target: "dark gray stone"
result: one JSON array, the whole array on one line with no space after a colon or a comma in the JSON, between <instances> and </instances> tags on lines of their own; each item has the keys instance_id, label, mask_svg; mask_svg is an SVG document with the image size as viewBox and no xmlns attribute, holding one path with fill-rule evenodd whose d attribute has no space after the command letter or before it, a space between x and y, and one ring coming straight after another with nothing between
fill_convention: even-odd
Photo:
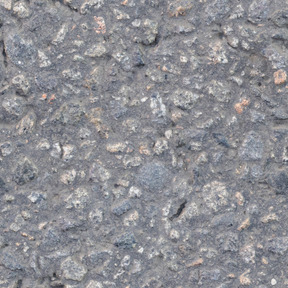
<instances>
[{"instance_id":1,"label":"dark gray stone","mask_svg":"<svg viewBox=\"0 0 288 288\"><path fill-rule=\"evenodd\" d=\"M33 41L29 41L25 40L17 34L12 35L10 34L9 36L4 43L5 43L5 50L7 55L13 64L14 64L19 67L24 68L31 67L34 63L36 61L37 55L37 51L32 42Z\"/></svg>"},{"instance_id":2,"label":"dark gray stone","mask_svg":"<svg viewBox=\"0 0 288 288\"><path fill-rule=\"evenodd\" d=\"M114 244L115 246L120 248L129 249L133 248L136 244L136 239L133 233L132 232L128 232L120 236L115 240Z\"/></svg>"},{"instance_id":3,"label":"dark gray stone","mask_svg":"<svg viewBox=\"0 0 288 288\"><path fill-rule=\"evenodd\" d=\"M288 27L288 9L282 9L273 13L272 17L271 17L274 24L279 27Z\"/></svg>"},{"instance_id":4,"label":"dark gray stone","mask_svg":"<svg viewBox=\"0 0 288 288\"><path fill-rule=\"evenodd\" d=\"M209 3L206 7L205 12L206 20L207 24L211 24L213 22L220 22L221 24L221 21L230 10L231 8L228 0L214 0L213 2Z\"/></svg>"},{"instance_id":5,"label":"dark gray stone","mask_svg":"<svg viewBox=\"0 0 288 288\"><path fill-rule=\"evenodd\" d=\"M71 257L66 258L61 264L61 270L62 268L64 278L68 280L72 280L80 282L84 277L86 275L87 271L86 267L80 263L79 263L71 258Z\"/></svg>"},{"instance_id":6,"label":"dark gray stone","mask_svg":"<svg viewBox=\"0 0 288 288\"><path fill-rule=\"evenodd\" d=\"M218 236L217 237L217 241L220 248L223 252L237 252L239 249L239 238L237 233L231 232L227 232L229 233L224 233Z\"/></svg>"},{"instance_id":7,"label":"dark gray stone","mask_svg":"<svg viewBox=\"0 0 288 288\"><path fill-rule=\"evenodd\" d=\"M272 239L271 239L267 241L266 245L266 249L270 252L274 253L275 254L284 255L288 249L288 237L277 237Z\"/></svg>"},{"instance_id":8,"label":"dark gray stone","mask_svg":"<svg viewBox=\"0 0 288 288\"><path fill-rule=\"evenodd\" d=\"M221 271L218 269L207 270L209 269L205 270L202 270L200 273L200 281L206 281L204 282L209 281L209 282L212 281L218 281L221 277Z\"/></svg>"},{"instance_id":9,"label":"dark gray stone","mask_svg":"<svg viewBox=\"0 0 288 288\"><path fill-rule=\"evenodd\" d=\"M3 99L2 106L4 111L1 114L1 119L3 116L3 120L9 122L11 122L19 120L24 116L26 109L25 101L22 97L16 96L8 96L10 97L6 97Z\"/></svg>"},{"instance_id":10,"label":"dark gray stone","mask_svg":"<svg viewBox=\"0 0 288 288\"><path fill-rule=\"evenodd\" d=\"M20 160L16 168L14 173L13 180L19 185L23 185L37 178L38 174L38 170L34 163L30 160L28 158L24 157L24 158Z\"/></svg>"},{"instance_id":11,"label":"dark gray stone","mask_svg":"<svg viewBox=\"0 0 288 288\"><path fill-rule=\"evenodd\" d=\"M115 207L112 210L112 211L115 215L120 216L132 209L132 205L130 201L128 200L126 200L121 203L117 203Z\"/></svg>"},{"instance_id":12,"label":"dark gray stone","mask_svg":"<svg viewBox=\"0 0 288 288\"><path fill-rule=\"evenodd\" d=\"M43 74L38 74L35 78L36 83L39 88L44 91L47 92L50 90L54 90L57 86L58 84L57 75L55 75L51 73L41 73Z\"/></svg>"},{"instance_id":13,"label":"dark gray stone","mask_svg":"<svg viewBox=\"0 0 288 288\"><path fill-rule=\"evenodd\" d=\"M275 189L277 195L278 194L287 194L288 190L288 174L286 170L282 170L284 171L279 171L270 175L268 179L268 183Z\"/></svg>"},{"instance_id":14,"label":"dark gray stone","mask_svg":"<svg viewBox=\"0 0 288 288\"><path fill-rule=\"evenodd\" d=\"M248 20L255 24L263 22L267 17L269 12L269 1L267 0L255 0L250 4L248 12Z\"/></svg>"},{"instance_id":15,"label":"dark gray stone","mask_svg":"<svg viewBox=\"0 0 288 288\"><path fill-rule=\"evenodd\" d=\"M145 187L146 188L151 192L158 193L156 192L161 192L165 186L168 186L170 182L169 180L170 174L168 169L161 163L155 162L151 162L153 163L148 163L144 165L143 166L139 171L137 176L137 180L140 185Z\"/></svg>"},{"instance_id":16,"label":"dark gray stone","mask_svg":"<svg viewBox=\"0 0 288 288\"><path fill-rule=\"evenodd\" d=\"M239 156L241 160L261 160L263 155L264 149L264 144L262 139L260 135L254 131L252 131L248 133L248 134L245 138L239 150Z\"/></svg>"},{"instance_id":17,"label":"dark gray stone","mask_svg":"<svg viewBox=\"0 0 288 288\"><path fill-rule=\"evenodd\" d=\"M7 247L2 251L1 260L2 265L6 268L13 271L17 271L21 270L24 271L25 269L25 262L22 255L18 252L12 251L10 247Z\"/></svg>"}]
</instances>

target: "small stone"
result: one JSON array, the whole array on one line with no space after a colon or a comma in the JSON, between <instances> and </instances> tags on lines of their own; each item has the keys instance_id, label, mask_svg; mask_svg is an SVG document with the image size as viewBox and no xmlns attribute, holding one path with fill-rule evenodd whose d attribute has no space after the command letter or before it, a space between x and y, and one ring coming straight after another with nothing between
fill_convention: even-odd
<instances>
[{"instance_id":1,"label":"small stone","mask_svg":"<svg viewBox=\"0 0 288 288\"><path fill-rule=\"evenodd\" d=\"M2 112L5 116L5 120L11 121L21 119L21 118L25 112L25 102L23 98L18 96L15 96L11 97L5 97L2 103L2 107L4 108L4 113Z\"/></svg>"},{"instance_id":2,"label":"small stone","mask_svg":"<svg viewBox=\"0 0 288 288\"><path fill-rule=\"evenodd\" d=\"M221 277L221 271L218 269L210 269L212 270L205 269L207 270L202 270L200 275L201 275L200 277L201 281L205 281L209 282L212 281L218 281Z\"/></svg>"},{"instance_id":3,"label":"small stone","mask_svg":"<svg viewBox=\"0 0 288 288\"><path fill-rule=\"evenodd\" d=\"M241 194L243 193L237 192L236 192L235 196L238 201L238 203L237 201L238 205L243 206L245 201L245 199L243 195Z\"/></svg>"},{"instance_id":4,"label":"small stone","mask_svg":"<svg viewBox=\"0 0 288 288\"><path fill-rule=\"evenodd\" d=\"M254 264L255 262L255 250L253 246L254 245L248 245L246 246L242 248L241 248L239 253L242 258L243 261L248 264L250 263Z\"/></svg>"},{"instance_id":5,"label":"small stone","mask_svg":"<svg viewBox=\"0 0 288 288\"><path fill-rule=\"evenodd\" d=\"M62 154L62 150L61 146L59 142L55 143L52 146L52 151L51 149L50 155L54 158L58 158L58 159L60 158ZM45 143L44 141L44 145L46 145L47 145L47 143L45 144Z\"/></svg>"},{"instance_id":6,"label":"small stone","mask_svg":"<svg viewBox=\"0 0 288 288\"><path fill-rule=\"evenodd\" d=\"M274 253L275 254L284 255L288 249L288 237L275 237L275 238L268 240L266 244L266 249L270 252Z\"/></svg>"},{"instance_id":7,"label":"small stone","mask_svg":"<svg viewBox=\"0 0 288 288\"><path fill-rule=\"evenodd\" d=\"M268 179L268 183L275 189L276 194L286 194L288 189L288 173L286 170L282 171L281 170L279 171L274 172L276 173L271 173L271 174Z\"/></svg>"},{"instance_id":8,"label":"small stone","mask_svg":"<svg viewBox=\"0 0 288 288\"><path fill-rule=\"evenodd\" d=\"M102 222L103 220L103 214L104 214L102 210L100 209L96 209L94 210L90 212L89 211L88 217L91 222L95 224L98 224Z\"/></svg>"},{"instance_id":9,"label":"small stone","mask_svg":"<svg viewBox=\"0 0 288 288\"><path fill-rule=\"evenodd\" d=\"M129 189L128 196L131 198L140 198L142 194L141 190L137 187L133 186Z\"/></svg>"},{"instance_id":10,"label":"small stone","mask_svg":"<svg viewBox=\"0 0 288 288\"><path fill-rule=\"evenodd\" d=\"M234 107L234 108L238 114L242 114L244 110L244 108L250 104L250 101L248 99L244 99L240 102L235 104Z\"/></svg>"},{"instance_id":11,"label":"small stone","mask_svg":"<svg viewBox=\"0 0 288 288\"><path fill-rule=\"evenodd\" d=\"M19 35L10 33L5 43L5 50L7 55L13 64L22 68L26 68L32 66L36 60L37 56L37 51L33 44L33 42L29 40L25 40L21 37Z\"/></svg>"},{"instance_id":12,"label":"small stone","mask_svg":"<svg viewBox=\"0 0 288 288\"><path fill-rule=\"evenodd\" d=\"M276 26L281 27L287 27L288 25L288 9L283 9L276 11L272 16L272 21Z\"/></svg>"},{"instance_id":13,"label":"small stone","mask_svg":"<svg viewBox=\"0 0 288 288\"><path fill-rule=\"evenodd\" d=\"M264 150L264 145L260 135L254 131L252 131L248 133L248 134L245 138L239 150L239 157L243 160L261 160Z\"/></svg>"},{"instance_id":14,"label":"small stone","mask_svg":"<svg viewBox=\"0 0 288 288\"><path fill-rule=\"evenodd\" d=\"M120 51L122 52L117 52L113 54L112 55L115 60L119 63L121 68L126 72L131 71L132 67L132 64L131 59L127 53Z\"/></svg>"},{"instance_id":15,"label":"small stone","mask_svg":"<svg viewBox=\"0 0 288 288\"><path fill-rule=\"evenodd\" d=\"M250 218L249 217L243 221L237 229L239 231L241 231L249 227L250 225Z\"/></svg>"},{"instance_id":16,"label":"small stone","mask_svg":"<svg viewBox=\"0 0 288 288\"><path fill-rule=\"evenodd\" d=\"M155 143L153 149L156 155L159 155L163 153L164 151L168 150L168 143L166 139L158 139Z\"/></svg>"},{"instance_id":17,"label":"small stone","mask_svg":"<svg viewBox=\"0 0 288 288\"><path fill-rule=\"evenodd\" d=\"M276 108L273 112L273 114L276 120L284 120L288 119L288 112L285 108L279 107L281 108Z\"/></svg>"},{"instance_id":18,"label":"small stone","mask_svg":"<svg viewBox=\"0 0 288 288\"><path fill-rule=\"evenodd\" d=\"M229 89L221 82L214 80L213 79L208 87L208 93L216 98L217 101L222 102L229 102L231 98L231 93Z\"/></svg>"},{"instance_id":19,"label":"small stone","mask_svg":"<svg viewBox=\"0 0 288 288\"><path fill-rule=\"evenodd\" d=\"M78 81L82 79L82 75L80 71L77 71L73 69L65 69L67 70L63 70L62 73L63 77L72 81Z\"/></svg>"},{"instance_id":20,"label":"small stone","mask_svg":"<svg viewBox=\"0 0 288 288\"><path fill-rule=\"evenodd\" d=\"M49 90L53 90L57 87L58 83L58 81L57 77L53 74L49 72L43 72L38 74L37 74L35 78L35 81L38 87L42 90L46 92Z\"/></svg>"},{"instance_id":21,"label":"small stone","mask_svg":"<svg viewBox=\"0 0 288 288\"><path fill-rule=\"evenodd\" d=\"M136 244L136 240L134 234L132 232L128 232L118 237L114 243L115 246L120 248L129 249L134 248Z\"/></svg>"},{"instance_id":22,"label":"small stone","mask_svg":"<svg viewBox=\"0 0 288 288\"><path fill-rule=\"evenodd\" d=\"M91 165L89 172L89 179L96 182L100 181L103 182L109 180L111 177L111 173L99 163L95 162Z\"/></svg>"},{"instance_id":23,"label":"small stone","mask_svg":"<svg viewBox=\"0 0 288 288\"><path fill-rule=\"evenodd\" d=\"M257 122L260 123L262 122L262 124L265 120L265 114L262 113L254 110L252 110L250 111L251 115L251 120L252 122L257 123ZM275 114L277 114L276 112ZM288 116L287 117L288 119Z\"/></svg>"},{"instance_id":24,"label":"small stone","mask_svg":"<svg viewBox=\"0 0 288 288\"><path fill-rule=\"evenodd\" d=\"M269 1L267 0L254 0L250 5L248 11L248 20L253 23L255 24L263 22L267 18L269 11Z\"/></svg>"},{"instance_id":25,"label":"small stone","mask_svg":"<svg viewBox=\"0 0 288 288\"><path fill-rule=\"evenodd\" d=\"M13 180L19 185L23 185L37 178L38 174L38 170L34 163L30 160L27 158L25 157L19 161L17 166L14 172Z\"/></svg>"},{"instance_id":26,"label":"small stone","mask_svg":"<svg viewBox=\"0 0 288 288\"><path fill-rule=\"evenodd\" d=\"M269 223L275 221L279 221L279 217L275 214L277 213L270 213L270 214L263 216L260 220L261 222L267 224L265 223Z\"/></svg>"},{"instance_id":27,"label":"small stone","mask_svg":"<svg viewBox=\"0 0 288 288\"><path fill-rule=\"evenodd\" d=\"M22 255L19 252L11 250L12 247L7 247L6 249L4 248L1 254L1 262L4 267L12 271L18 271L17 273L22 270L24 270L25 264L26 264L24 260Z\"/></svg>"},{"instance_id":28,"label":"small stone","mask_svg":"<svg viewBox=\"0 0 288 288\"><path fill-rule=\"evenodd\" d=\"M120 216L132 209L132 205L130 201L128 200L126 200L121 203L117 203L112 209L112 211L116 216Z\"/></svg>"},{"instance_id":29,"label":"small stone","mask_svg":"<svg viewBox=\"0 0 288 288\"><path fill-rule=\"evenodd\" d=\"M214 41L216 42L212 42L209 46L210 48L209 52L209 56L211 60L211 64L215 64L214 65L221 63L221 64L225 64L229 62L227 57L226 54L227 51L226 51L225 47L222 42L218 41Z\"/></svg>"},{"instance_id":30,"label":"small stone","mask_svg":"<svg viewBox=\"0 0 288 288\"><path fill-rule=\"evenodd\" d=\"M9 155L13 152L13 147L11 143L12 142L5 142L1 144L0 143L0 148L2 156L5 157Z\"/></svg>"},{"instance_id":31,"label":"small stone","mask_svg":"<svg viewBox=\"0 0 288 288\"><path fill-rule=\"evenodd\" d=\"M207 19L206 20L207 24L209 24L209 26L212 22L221 21L230 10L231 9L231 5L228 4L231 3L227 0L216 0L209 2L210 3L206 6L205 13Z\"/></svg>"},{"instance_id":32,"label":"small stone","mask_svg":"<svg viewBox=\"0 0 288 288\"><path fill-rule=\"evenodd\" d=\"M192 267L196 267L202 265L204 261L203 258L200 258L188 264L186 264L186 267L189 267L187 268Z\"/></svg>"},{"instance_id":33,"label":"small stone","mask_svg":"<svg viewBox=\"0 0 288 288\"><path fill-rule=\"evenodd\" d=\"M4 180L0 177L0 189L1 195L3 192L7 192L8 190L8 189Z\"/></svg>"},{"instance_id":34,"label":"small stone","mask_svg":"<svg viewBox=\"0 0 288 288\"><path fill-rule=\"evenodd\" d=\"M139 214L136 210L129 213L125 218L124 216L123 224L126 226L131 226L131 225L135 226L137 225L137 221L139 218Z\"/></svg>"},{"instance_id":35,"label":"small stone","mask_svg":"<svg viewBox=\"0 0 288 288\"><path fill-rule=\"evenodd\" d=\"M236 48L238 47L239 43L239 39L237 37L233 36L229 36L231 35L227 36L227 42L231 47Z\"/></svg>"},{"instance_id":36,"label":"small stone","mask_svg":"<svg viewBox=\"0 0 288 288\"><path fill-rule=\"evenodd\" d=\"M202 192L202 196L208 208L215 212L217 212L223 206L229 205L228 204L228 199L229 195L226 189L226 187L224 183L216 181L213 181L213 182L206 184L203 188Z\"/></svg>"},{"instance_id":37,"label":"small stone","mask_svg":"<svg viewBox=\"0 0 288 288\"><path fill-rule=\"evenodd\" d=\"M180 238L180 234L177 230L173 229L172 228L169 234L169 237L173 240L178 240Z\"/></svg>"},{"instance_id":38,"label":"small stone","mask_svg":"<svg viewBox=\"0 0 288 288\"><path fill-rule=\"evenodd\" d=\"M137 156L135 156L125 155L123 159L123 164L125 168L136 167L140 166L141 162L142 162L141 157Z\"/></svg>"},{"instance_id":39,"label":"small stone","mask_svg":"<svg viewBox=\"0 0 288 288\"><path fill-rule=\"evenodd\" d=\"M120 9L113 9L113 12L117 20L125 20L130 19L130 17L127 13L123 13L125 12L118 10Z\"/></svg>"},{"instance_id":40,"label":"small stone","mask_svg":"<svg viewBox=\"0 0 288 288\"><path fill-rule=\"evenodd\" d=\"M85 114L84 108L83 108L81 104L77 103L73 102L75 103L65 103L58 109L55 112L51 119L51 122L59 122L63 125L69 124L70 125L74 125L80 121Z\"/></svg>"},{"instance_id":41,"label":"small stone","mask_svg":"<svg viewBox=\"0 0 288 288\"><path fill-rule=\"evenodd\" d=\"M158 23L155 21L150 19L146 19L141 23L141 27L137 29L139 32L135 38L134 37L134 42L141 43L144 45L151 45L154 43L155 43L158 33Z\"/></svg>"},{"instance_id":42,"label":"small stone","mask_svg":"<svg viewBox=\"0 0 288 288\"><path fill-rule=\"evenodd\" d=\"M42 200L46 200L47 198L47 197L46 193L34 192L32 192L28 197L28 198L31 202L35 204L36 203L38 203L42 201Z\"/></svg>"},{"instance_id":43,"label":"small stone","mask_svg":"<svg viewBox=\"0 0 288 288\"><path fill-rule=\"evenodd\" d=\"M80 13L82 14L84 14L88 13L91 9L92 8L99 9L103 4L104 6L104 0L86 0L82 5L80 8Z\"/></svg>"},{"instance_id":44,"label":"small stone","mask_svg":"<svg viewBox=\"0 0 288 288\"><path fill-rule=\"evenodd\" d=\"M82 140L86 139L91 135L91 131L89 129L85 128L80 128L79 132L78 134L80 139Z\"/></svg>"},{"instance_id":45,"label":"small stone","mask_svg":"<svg viewBox=\"0 0 288 288\"><path fill-rule=\"evenodd\" d=\"M66 185L71 185L74 181L76 177L76 170L74 169L70 170L69 170L62 174L60 178L60 181Z\"/></svg>"},{"instance_id":46,"label":"small stone","mask_svg":"<svg viewBox=\"0 0 288 288\"><path fill-rule=\"evenodd\" d=\"M16 75L12 80L12 84L15 86L16 90L17 93L22 96L27 96L27 95L30 90L30 86L29 82L25 77L24 75Z\"/></svg>"},{"instance_id":47,"label":"small stone","mask_svg":"<svg viewBox=\"0 0 288 288\"><path fill-rule=\"evenodd\" d=\"M155 162L151 162L153 163L148 163L143 166L139 171L137 177L137 179L140 185L146 187L150 192L159 193L165 186L169 185L169 180L170 174L168 169L161 163Z\"/></svg>"},{"instance_id":48,"label":"small stone","mask_svg":"<svg viewBox=\"0 0 288 288\"><path fill-rule=\"evenodd\" d=\"M237 252L239 249L239 238L238 234L231 232L227 232L229 233L221 234L216 238L218 243L219 243L220 249L224 252Z\"/></svg>"},{"instance_id":49,"label":"small stone","mask_svg":"<svg viewBox=\"0 0 288 288\"><path fill-rule=\"evenodd\" d=\"M22 216L24 220L28 220L31 219L32 216L30 212L24 210L24 211L21 212L21 216Z\"/></svg>"},{"instance_id":50,"label":"small stone","mask_svg":"<svg viewBox=\"0 0 288 288\"><path fill-rule=\"evenodd\" d=\"M66 208L69 209L75 208L76 209L84 209L89 201L89 195L86 189L82 187L78 188L77 188L74 193L73 193L64 201L67 203Z\"/></svg>"},{"instance_id":51,"label":"small stone","mask_svg":"<svg viewBox=\"0 0 288 288\"><path fill-rule=\"evenodd\" d=\"M85 52L84 55L92 58L99 57L100 57L106 54L107 51L104 45L99 43L94 45Z\"/></svg>"},{"instance_id":52,"label":"small stone","mask_svg":"<svg viewBox=\"0 0 288 288\"><path fill-rule=\"evenodd\" d=\"M271 285L274 286L277 284L277 280L273 278L271 280Z\"/></svg>"},{"instance_id":53,"label":"small stone","mask_svg":"<svg viewBox=\"0 0 288 288\"><path fill-rule=\"evenodd\" d=\"M285 83L287 78L287 75L285 71L281 69L275 72L274 73L274 81L275 85L279 85Z\"/></svg>"},{"instance_id":54,"label":"small stone","mask_svg":"<svg viewBox=\"0 0 288 288\"><path fill-rule=\"evenodd\" d=\"M48 57L47 57L43 51L38 50L38 55L39 67L41 68L45 67L49 67L52 64Z\"/></svg>"},{"instance_id":55,"label":"small stone","mask_svg":"<svg viewBox=\"0 0 288 288\"><path fill-rule=\"evenodd\" d=\"M63 277L68 280L72 280L80 282L81 281L82 281L87 272L87 271L86 267L79 263L75 261L70 257L66 258L61 264L61 269L63 272Z\"/></svg>"},{"instance_id":56,"label":"small stone","mask_svg":"<svg viewBox=\"0 0 288 288\"><path fill-rule=\"evenodd\" d=\"M8 10L11 10L12 6L12 0L0 0L0 6L1 6Z\"/></svg>"},{"instance_id":57,"label":"small stone","mask_svg":"<svg viewBox=\"0 0 288 288\"><path fill-rule=\"evenodd\" d=\"M42 138L38 143L36 147L36 149L43 150L41 151L48 150L50 149L50 144L48 140L44 138Z\"/></svg>"},{"instance_id":58,"label":"small stone","mask_svg":"<svg viewBox=\"0 0 288 288\"><path fill-rule=\"evenodd\" d=\"M200 97L199 95L187 90L177 89L174 93L172 97L172 100L176 107L186 110L192 109L194 105Z\"/></svg>"},{"instance_id":59,"label":"small stone","mask_svg":"<svg viewBox=\"0 0 288 288\"><path fill-rule=\"evenodd\" d=\"M103 17L98 17L94 16L94 19L96 23L95 24L94 31L98 34L106 34L106 26L105 21ZM101 0L89 0L92 1L103 1Z\"/></svg>"},{"instance_id":60,"label":"small stone","mask_svg":"<svg viewBox=\"0 0 288 288\"><path fill-rule=\"evenodd\" d=\"M3 197L3 200L8 203L10 203L14 201L15 199L15 197L14 196L9 194L5 194Z\"/></svg>"},{"instance_id":61,"label":"small stone","mask_svg":"<svg viewBox=\"0 0 288 288\"><path fill-rule=\"evenodd\" d=\"M117 143L108 143L106 146L106 150L111 153L125 152L124 151L127 145L123 142L119 142Z\"/></svg>"},{"instance_id":62,"label":"small stone","mask_svg":"<svg viewBox=\"0 0 288 288\"><path fill-rule=\"evenodd\" d=\"M84 287L87 288L103 288L103 285L101 283L94 280L93 280L89 281L89 283Z\"/></svg>"},{"instance_id":63,"label":"small stone","mask_svg":"<svg viewBox=\"0 0 288 288\"><path fill-rule=\"evenodd\" d=\"M168 6L168 12L171 18L172 17L174 16L177 17L180 15L182 15L182 16L186 14L186 11L188 11L194 6L188 1L183 0L181 1L172 1Z\"/></svg>"},{"instance_id":64,"label":"small stone","mask_svg":"<svg viewBox=\"0 0 288 288\"><path fill-rule=\"evenodd\" d=\"M16 126L17 131L18 129L18 134L20 135L30 133L33 131L36 125L36 122L37 118L35 113L33 112L35 111L31 111L25 116L24 116Z\"/></svg>"},{"instance_id":65,"label":"small stone","mask_svg":"<svg viewBox=\"0 0 288 288\"><path fill-rule=\"evenodd\" d=\"M251 271L249 270L246 271L242 274L239 276L239 280L241 284L242 285L247 286L251 285L251 281L247 276L247 274Z\"/></svg>"},{"instance_id":66,"label":"small stone","mask_svg":"<svg viewBox=\"0 0 288 288\"><path fill-rule=\"evenodd\" d=\"M69 29L68 25L65 22L65 25L64 23L58 32L55 38L53 39L52 44L56 45L56 46L63 42L67 33L68 33Z\"/></svg>"},{"instance_id":67,"label":"small stone","mask_svg":"<svg viewBox=\"0 0 288 288\"><path fill-rule=\"evenodd\" d=\"M29 17L31 14L31 13L27 5L24 1L18 1L20 2L16 2L13 7L13 11L17 16L17 17L22 19L25 18Z\"/></svg>"},{"instance_id":68,"label":"small stone","mask_svg":"<svg viewBox=\"0 0 288 288\"><path fill-rule=\"evenodd\" d=\"M63 145L62 150L63 150L63 154L62 157L63 161L67 162L73 158L75 153L75 146L70 144L65 144L67 145Z\"/></svg>"},{"instance_id":69,"label":"small stone","mask_svg":"<svg viewBox=\"0 0 288 288\"><path fill-rule=\"evenodd\" d=\"M184 222L188 220L190 220L194 218L194 217L199 215L199 209L196 203L194 202L190 202L187 206L187 203L184 210L179 216L179 221Z\"/></svg>"}]
</instances>

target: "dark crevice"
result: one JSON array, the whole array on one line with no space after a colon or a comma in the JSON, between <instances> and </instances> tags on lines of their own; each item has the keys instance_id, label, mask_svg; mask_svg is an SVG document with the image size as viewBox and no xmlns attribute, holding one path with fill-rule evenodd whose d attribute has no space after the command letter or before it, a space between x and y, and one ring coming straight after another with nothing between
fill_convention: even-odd
<instances>
[{"instance_id":1,"label":"dark crevice","mask_svg":"<svg viewBox=\"0 0 288 288\"><path fill-rule=\"evenodd\" d=\"M21 288L22 286L22 280L21 279L17 281L17 285L16 288Z\"/></svg>"},{"instance_id":2,"label":"dark crevice","mask_svg":"<svg viewBox=\"0 0 288 288\"><path fill-rule=\"evenodd\" d=\"M179 207L176 213L172 215L169 219L172 221L176 218L178 218L181 214L185 207L187 202L187 200L184 200L184 201Z\"/></svg>"},{"instance_id":3,"label":"dark crevice","mask_svg":"<svg viewBox=\"0 0 288 288\"><path fill-rule=\"evenodd\" d=\"M8 66L7 55L5 50L5 46L3 41L2 44L3 44L3 48L2 52L4 65L6 68Z\"/></svg>"},{"instance_id":4,"label":"dark crevice","mask_svg":"<svg viewBox=\"0 0 288 288\"><path fill-rule=\"evenodd\" d=\"M60 155L60 159L64 160L63 159L64 151L63 152L63 147L62 143L59 143L61 151Z\"/></svg>"}]
</instances>

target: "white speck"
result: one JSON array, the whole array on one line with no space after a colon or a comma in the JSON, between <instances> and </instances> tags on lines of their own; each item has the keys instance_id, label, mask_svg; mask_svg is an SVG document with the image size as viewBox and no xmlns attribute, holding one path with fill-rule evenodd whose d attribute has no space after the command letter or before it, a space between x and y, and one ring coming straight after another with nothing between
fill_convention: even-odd
<instances>
[{"instance_id":1,"label":"white speck","mask_svg":"<svg viewBox=\"0 0 288 288\"><path fill-rule=\"evenodd\" d=\"M144 249L145 248L141 247L140 248L137 252L141 254L143 253Z\"/></svg>"},{"instance_id":2,"label":"white speck","mask_svg":"<svg viewBox=\"0 0 288 288\"><path fill-rule=\"evenodd\" d=\"M277 284L276 278L275 280L274 277L271 281L271 285L274 286Z\"/></svg>"}]
</instances>

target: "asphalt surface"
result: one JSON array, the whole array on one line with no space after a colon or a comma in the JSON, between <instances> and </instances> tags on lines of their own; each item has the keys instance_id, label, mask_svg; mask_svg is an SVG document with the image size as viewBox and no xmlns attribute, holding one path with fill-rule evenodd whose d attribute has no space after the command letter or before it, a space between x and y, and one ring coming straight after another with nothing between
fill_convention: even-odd
<instances>
[{"instance_id":1,"label":"asphalt surface","mask_svg":"<svg viewBox=\"0 0 288 288\"><path fill-rule=\"evenodd\" d=\"M287 233L288 159L288 87L287 78L288 52L288 2L279 0L193 0L166 1L162 0L19 0L0 0L0 211L0 287L15 288L161 288L213 287L218 288L250 287L263 288L288 286L287 266L288 237Z\"/></svg>"}]
</instances>

